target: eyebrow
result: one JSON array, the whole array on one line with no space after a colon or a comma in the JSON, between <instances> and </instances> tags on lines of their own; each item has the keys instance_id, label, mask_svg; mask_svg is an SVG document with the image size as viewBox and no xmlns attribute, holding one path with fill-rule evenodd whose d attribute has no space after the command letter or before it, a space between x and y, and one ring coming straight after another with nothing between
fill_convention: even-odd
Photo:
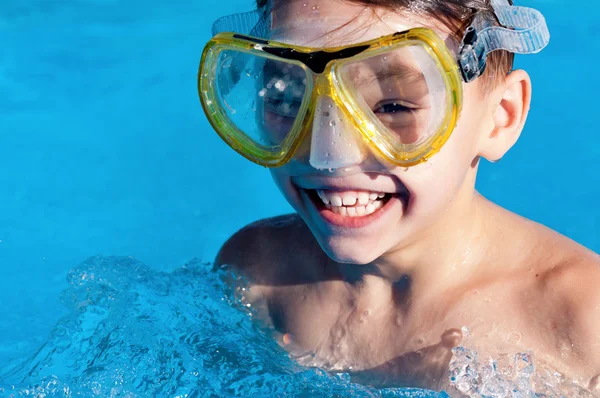
<instances>
[{"instance_id":1,"label":"eyebrow","mask_svg":"<svg viewBox=\"0 0 600 398\"><path fill-rule=\"evenodd\" d=\"M354 84L356 88L366 85L369 85L377 81L381 81L393 78L398 78L403 80L407 83L411 83L419 80L423 80L424 76L421 70L406 64L395 64L383 69L377 70L367 77L357 79Z\"/></svg>"}]
</instances>

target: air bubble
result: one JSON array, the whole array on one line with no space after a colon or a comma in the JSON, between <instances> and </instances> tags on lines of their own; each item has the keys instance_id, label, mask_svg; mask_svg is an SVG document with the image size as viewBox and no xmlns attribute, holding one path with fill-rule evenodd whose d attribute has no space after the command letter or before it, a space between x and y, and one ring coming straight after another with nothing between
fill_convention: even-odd
<instances>
[{"instance_id":1,"label":"air bubble","mask_svg":"<svg viewBox=\"0 0 600 398\"><path fill-rule=\"evenodd\" d=\"M278 80L275 84L275 88L281 92L283 92L286 86L286 83L282 80Z\"/></svg>"}]
</instances>

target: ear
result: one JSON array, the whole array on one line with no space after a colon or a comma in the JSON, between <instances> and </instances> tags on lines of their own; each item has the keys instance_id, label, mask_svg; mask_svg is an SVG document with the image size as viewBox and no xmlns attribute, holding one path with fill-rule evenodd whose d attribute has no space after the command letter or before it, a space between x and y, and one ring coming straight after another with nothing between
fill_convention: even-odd
<instances>
[{"instance_id":1,"label":"ear","mask_svg":"<svg viewBox=\"0 0 600 398\"><path fill-rule=\"evenodd\" d=\"M530 108L532 87L529 75L524 70L516 70L507 75L503 83L501 83L492 91L491 96L493 103L492 114L493 128L487 136L482 137L482 142L480 146L480 155L490 161L496 161L502 158L515 143L518 139L524 126Z\"/></svg>"}]
</instances>

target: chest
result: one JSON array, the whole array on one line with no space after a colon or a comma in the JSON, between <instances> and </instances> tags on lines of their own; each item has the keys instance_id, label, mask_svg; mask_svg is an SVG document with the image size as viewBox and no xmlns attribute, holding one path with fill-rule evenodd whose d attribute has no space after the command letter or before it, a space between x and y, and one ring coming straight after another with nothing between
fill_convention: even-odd
<instances>
[{"instance_id":1,"label":"chest","mask_svg":"<svg viewBox=\"0 0 600 398\"><path fill-rule=\"evenodd\" d=\"M453 346L493 347L497 350L522 350L547 351L558 344L557 340L544 330L544 326L533 319L530 310L524 313L520 301L483 291L455 300L445 297L423 304L415 304L409 307L390 306L383 308L362 307L351 299L335 296L322 296L308 289L295 288L270 300L269 314L275 328L291 342L287 348L305 364L336 370L361 369L372 369L392 363L414 366L414 362L434 362L442 358L451 359Z\"/></svg>"},{"instance_id":2,"label":"chest","mask_svg":"<svg viewBox=\"0 0 600 398\"><path fill-rule=\"evenodd\" d=\"M293 293L274 297L269 303L269 315L275 328L281 336L285 336L286 347L303 365L314 366L336 371L360 371L387 366L392 363L405 362L404 367L433 355L439 356L441 347L445 350L444 357L448 355L453 347L444 336L448 331L438 311L428 312L426 317L416 317L409 311L391 306L384 308L364 307L351 300L342 298L322 297L298 290Z\"/></svg>"}]
</instances>

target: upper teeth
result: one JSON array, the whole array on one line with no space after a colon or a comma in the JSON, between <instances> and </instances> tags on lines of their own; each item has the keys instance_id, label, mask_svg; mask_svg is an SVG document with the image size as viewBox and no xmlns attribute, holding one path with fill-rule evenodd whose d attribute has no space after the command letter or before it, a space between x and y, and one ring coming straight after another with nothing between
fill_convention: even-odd
<instances>
[{"instance_id":1,"label":"upper teeth","mask_svg":"<svg viewBox=\"0 0 600 398\"><path fill-rule=\"evenodd\" d=\"M324 203L335 207L348 206L355 206L358 202L358 205L365 206L372 202L384 197L386 193L366 192L359 192L353 191L341 192L337 192L321 190L317 190L318 195Z\"/></svg>"}]
</instances>

